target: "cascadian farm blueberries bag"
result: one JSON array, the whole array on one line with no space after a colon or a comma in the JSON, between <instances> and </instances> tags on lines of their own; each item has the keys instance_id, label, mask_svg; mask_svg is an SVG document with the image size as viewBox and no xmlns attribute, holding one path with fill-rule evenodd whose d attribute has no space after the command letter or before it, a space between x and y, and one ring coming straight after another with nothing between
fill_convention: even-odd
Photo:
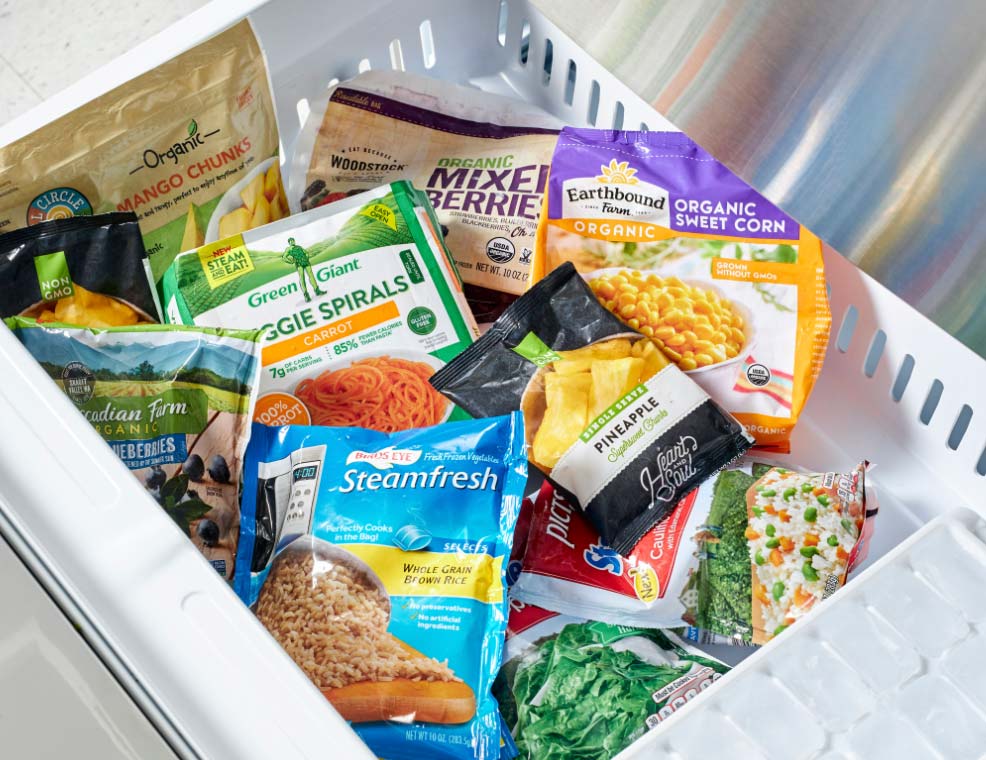
<instances>
[{"instance_id":1,"label":"cascadian farm blueberries bag","mask_svg":"<svg viewBox=\"0 0 986 760\"><path fill-rule=\"evenodd\" d=\"M254 424L244 484L243 525L235 588L261 621L376 755L397 760L417 758L497 758L500 744L500 718L491 690L501 659L507 609L505 571L526 476L522 416L516 413L507 416L458 422L390 434L365 429L293 426L275 428Z\"/></svg>"},{"instance_id":2,"label":"cascadian farm blueberries bag","mask_svg":"<svg viewBox=\"0 0 986 760\"><path fill-rule=\"evenodd\" d=\"M0 230L15 229L49 220L119 211L137 213L155 281L159 280L176 254L288 215L287 202L281 187L276 119L264 56L248 21L244 21L0 149Z\"/></svg>"},{"instance_id":3,"label":"cascadian farm blueberries bag","mask_svg":"<svg viewBox=\"0 0 986 760\"><path fill-rule=\"evenodd\" d=\"M88 329L18 317L5 320L21 342L126 465L224 578L232 580L239 533L240 479L259 373L259 332L144 325L98 329Z\"/></svg>"},{"instance_id":4,"label":"cascadian farm blueberries bag","mask_svg":"<svg viewBox=\"0 0 986 760\"><path fill-rule=\"evenodd\" d=\"M663 352L747 428L760 448L787 452L790 435L820 370L825 353L831 319L827 301L820 240L760 195L683 134L564 128L555 150L541 220L532 278L534 282L565 262L572 262L607 309L627 325L651 337Z\"/></svg>"},{"instance_id":5,"label":"cascadian farm blueberries bag","mask_svg":"<svg viewBox=\"0 0 986 760\"><path fill-rule=\"evenodd\" d=\"M570 263L561 266L510 306L484 336L431 378L431 384L475 417L487 417L520 409L524 413L530 461L544 471L573 503L582 509L610 548L625 554L690 491L748 448L752 441L737 422L714 403L703 390L667 360L649 338L629 328L605 309Z\"/></svg>"}]
</instances>

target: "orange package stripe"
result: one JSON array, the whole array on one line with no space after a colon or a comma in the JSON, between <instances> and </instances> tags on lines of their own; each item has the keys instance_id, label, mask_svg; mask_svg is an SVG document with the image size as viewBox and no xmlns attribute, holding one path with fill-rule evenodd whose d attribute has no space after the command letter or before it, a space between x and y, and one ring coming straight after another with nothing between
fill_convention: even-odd
<instances>
[{"instance_id":1,"label":"orange package stripe","mask_svg":"<svg viewBox=\"0 0 986 760\"><path fill-rule=\"evenodd\" d=\"M265 346L262 351L262 363L265 367L309 351L316 347L334 342L345 337L364 331L374 326L399 317L399 311L394 301L388 301L345 318L326 324L314 329Z\"/></svg>"}]
</instances>

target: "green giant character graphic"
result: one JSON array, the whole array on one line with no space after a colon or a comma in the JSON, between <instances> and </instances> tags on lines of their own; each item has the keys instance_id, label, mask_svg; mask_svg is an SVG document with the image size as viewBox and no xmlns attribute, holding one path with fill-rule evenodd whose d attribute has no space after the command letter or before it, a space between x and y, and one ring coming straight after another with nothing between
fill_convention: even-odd
<instances>
[{"instance_id":1,"label":"green giant character graphic","mask_svg":"<svg viewBox=\"0 0 986 760\"><path fill-rule=\"evenodd\" d=\"M298 274L301 289L307 302L311 301L305 278L306 273L316 295L322 295L326 293L320 289L315 278L308 255L304 248L296 244L294 237L289 237L288 242L288 247L282 255L282 260L288 263L293 263Z\"/></svg>"}]
</instances>

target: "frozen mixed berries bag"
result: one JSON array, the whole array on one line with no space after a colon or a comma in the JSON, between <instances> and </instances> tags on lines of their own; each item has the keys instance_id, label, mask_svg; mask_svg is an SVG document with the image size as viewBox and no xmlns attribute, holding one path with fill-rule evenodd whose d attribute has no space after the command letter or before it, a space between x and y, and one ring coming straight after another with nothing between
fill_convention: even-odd
<instances>
[{"instance_id":1,"label":"frozen mixed berries bag","mask_svg":"<svg viewBox=\"0 0 986 760\"><path fill-rule=\"evenodd\" d=\"M690 491L746 450L752 442L739 424L710 399L706 393L666 359L649 338L623 324L600 304L571 264L566 263L512 304L480 339L431 377L432 385L476 418L523 410L529 459L588 517L606 544L618 552L627 552Z\"/></svg>"},{"instance_id":2,"label":"frozen mixed berries bag","mask_svg":"<svg viewBox=\"0 0 986 760\"><path fill-rule=\"evenodd\" d=\"M478 323L489 323L527 287L540 207L551 155L561 124L547 112L521 101L401 71L371 70L335 86L323 100L315 101L292 154L289 187L291 203L305 210L400 179L407 179L426 192L443 227L444 238L465 285L465 293Z\"/></svg>"},{"instance_id":3,"label":"frozen mixed berries bag","mask_svg":"<svg viewBox=\"0 0 986 760\"><path fill-rule=\"evenodd\" d=\"M681 133L578 129L565 127L554 150L531 278L534 282L564 263L573 263L605 306L629 326L653 338L669 358L745 426L761 449L788 452L790 435L821 368L831 321L826 292L820 241Z\"/></svg>"}]
</instances>

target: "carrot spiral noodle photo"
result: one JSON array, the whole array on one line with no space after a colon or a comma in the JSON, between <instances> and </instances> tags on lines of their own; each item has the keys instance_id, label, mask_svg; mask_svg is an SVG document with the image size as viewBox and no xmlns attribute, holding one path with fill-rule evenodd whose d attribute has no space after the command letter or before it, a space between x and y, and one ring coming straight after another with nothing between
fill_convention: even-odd
<instances>
[{"instance_id":1,"label":"carrot spiral noodle photo","mask_svg":"<svg viewBox=\"0 0 986 760\"><path fill-rule=\"evenodd\" d=\"M437 424L443 421L448 403L428 382L435 369L426 363L385 356L357 360L347 367L326 371L313 378L304 379L295 389L295 394L308 407L314 425L362 427L383 432L392 432Z\"/></svg>"}]
</instances>

